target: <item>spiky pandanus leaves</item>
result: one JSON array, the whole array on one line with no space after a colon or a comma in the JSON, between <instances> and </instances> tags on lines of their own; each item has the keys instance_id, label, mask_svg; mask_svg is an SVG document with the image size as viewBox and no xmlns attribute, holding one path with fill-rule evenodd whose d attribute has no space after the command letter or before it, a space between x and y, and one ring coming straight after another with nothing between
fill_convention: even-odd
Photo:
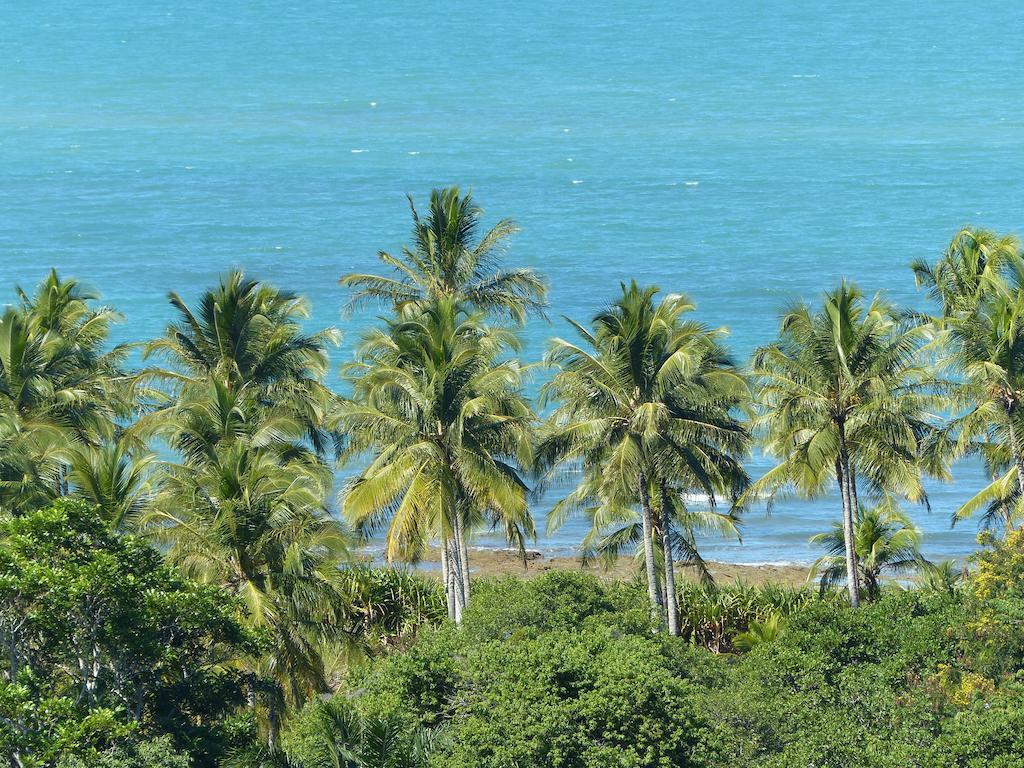
<instances>
[{"instance_id":1,"label":"spiky pandanus leaves","mask_svg":"<svg viewBox=\"0 0 1024 768\"><path fill-rule=\"evenodd\" d=\"M413 221L412 244L403 248L399 256L380 251L379 260L392 271L390 275L348 274L341 278L341 285L353 289L350 308L371 301L389 304L400 314L414 316L437 301L454 301L491 315L504 316L522 324L530 313L539 313L544 309L547 286L544 280L531 269L504 269L500 258L508 241L519 229L511 220L503 219L485 232L481 232L483 212L473 201L471 194L461 195L457 187L432 190L427 215L421 216L410 196L409 201Z\"/></svg>"},{"instance_id":2,"label":"spiky pandanus leaves","mask_svg":"<svg viewBox=\"0 0 1024 768\"><path fill-rule=\"evenodd\" d=\"M536 535L520 467L531 466L534 413L521 391L524 370L518 361L504 357L518 343L513 333L487 325L480 316L453 300L437 301L419 315L389 321L387 329L371 333L362 345L358 361L344 368L353 388L353 400L342 409L339 423L349 435L348 455L369 457L369 464L342 492L341 501L346 517L364 534L385 529L387 559L415 563L431 541L440 541L448 574L446 587L452 599L453 618L458 619L467 597L468 577L465 541L473 530L485 524L503 531L510 542L522 550L526 540Z\"/></svg>"},{"instance_id":3,"label":"spiky pandanus leaves","mask_svg":"<svg viewBox=\"0 0 1024 768\"><path fill-rule=\"evenodd\" d=\"M859 572L868 599L874 599L880 594L881 578L884 573L899 575L922 569L930 565L920 552L921 533L892 500L886 500L872 508L859 507L854 522L854 534ZM846 566L844 529L842 523L836 523L830 531L813 536L810 543L823 546L828 552L812 565L810 579L819 576L822 592L846 580Z\"/></svg>"},{"instance_id":4,"label":"spiky pandanus leaves","mask_svg":"<svg viewBox=\"0 0 1024 768\"><path fill-rule=\"evenodd\" d=\"M850 600L855 606L859 601L858 569L852 531L859 502L858 483L865 482L870 492L896 494L915 501L927 500L921 478L924 472L946 477L947 469L942 460L921 461L937 420L940 393L924 352L930 338L924 326L908 324L897 310L877 296L868 302L856 286L845 283L826 295L820 311L801 303L783 316L778 341L756 351L753 370L758 380L759 414L754 424L769 451L780 463L752 485L747 496L773 498L779 491L794 490L804 497L819 497L836 483L842 500Z\"/></svg>"},{"instance_id":5,"label":"spiky pandanus leaves","mask_svg":"<svg viewBox=\"0 0 1024 768\"><path fill-rule=\"evenodd\" d=\"M694 535L700 529L733 529L736 519L709 512L695 513L682 502L683 493L705 493L713 506L715 498L733 502L748 482L740 461L748 449L749 437L735 414L746 405L749 395L745 379L734 367L721 343L722 333L685 318L694 306L683 296L669 295L656 302L657 287L640 288L635 282L622 288L621 298L593 319L590 330L570 320L583 344L555 338L545 360L556 372L542 390L542 402L556 405L538 448L538 467L549 477L565 463L579 465L582 474L575 490L556 505L549 517L549 529L558 527L573 514L585 514L592 528L584 543L584 556L594 552L613 559L623 548L640 543L652 610L659 615L664 601L655 557L660 548L666 578L672 578L672 556L677 550L685 563L701 566ZM669 590L670 612L675 595Z\"/></svg>"}]
</instances>

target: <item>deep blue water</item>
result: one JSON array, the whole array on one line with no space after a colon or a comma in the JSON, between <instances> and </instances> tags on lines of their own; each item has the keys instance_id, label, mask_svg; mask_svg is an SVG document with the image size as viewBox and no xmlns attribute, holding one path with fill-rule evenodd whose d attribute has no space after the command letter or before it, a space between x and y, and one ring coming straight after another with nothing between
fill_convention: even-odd
<instances>
[{"instance_id":1,"label":"deep blue water","mask_svg":"<svg viewBox=\"0 0 1024 768\"><path fill-rule=\"evenodd\" d=\"M425 2L360 3L176 2L8 2L0 10L0 240L5 297L16 283L33 284L50 265L88 281L127 316L119 341L156 336L169 318L168 289L193 296L231 265L310 297L316 325L341 325L348 335L339 362L373 317L342 319L339 274L375 267L376 250L398 248L409 230L405 192L423 199L433 185L470 186L490 215L515 217L522 226L508 259L546 272L552 281L553 327L534 321L527 330L529 357L539 357L546 336L567 331L559 313L586 320L629 277L692 295L707 323L729 325L738 357L773 337L778 311L797 297L813 298L845 275L902 303L921 304L906 264L914 257L936 255L962 223L1021 231L1024 170L1022 18L1014 4L986 5L946 0L925 5L852 2L825 11L818 3L637 4L522 2L511 7ZM835 498L815 502L782 501L772 516L749 514L743 546L706 541L708 556L740 562L811 560L815 555L805 541L837 515ZM969 467L932 492L933 513L915 509L931 557L962 556L973 548L974 525L949 530L949 514L981 481L980 469ZM538 543L545 548L571 550L581 531L572 527ZM750 465L755 476L769 465L760 458Z\"/></svg>"}]
</instances>

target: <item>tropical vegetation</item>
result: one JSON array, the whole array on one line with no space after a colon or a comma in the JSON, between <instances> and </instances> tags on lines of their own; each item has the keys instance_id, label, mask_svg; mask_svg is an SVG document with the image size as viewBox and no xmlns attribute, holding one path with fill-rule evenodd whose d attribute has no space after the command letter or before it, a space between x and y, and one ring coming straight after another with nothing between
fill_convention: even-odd
<instances>
[{"instance_id":1,"label":"tropical vegetation","mask_svg":"<svg viewBox=\"0 0 1024 768\"><path fill-rule=\"evenodd\" d=\"M930 307L903 308L847 282L783 312L776 337L745 363L731 354L725 329L709 327L687 296L630 281L587 318L567 320L571 338L553 337L542 360L525 362L520 333L525 322L547 322L547 285L540 273L503 263L516 224L505 218L489 228L472 196L453 189L434 190L400 254L379 253L384 273L343 275L339 299L351 312L372 302L384 315L337 367L338 329L312 327L305 299L234 269L196 297L169 294L168 324L159 338L115 345L119 314L83 284L51 270L34 290L20 290L0 318L0 751L14 768L270 766L328 767L515 766L1024 766L1024 634L1024 257L1015 237L965 227L936 261L911 265ZM803 586L720 584L702 552L708 536L740 537L744 517L788 494L818 497L835 488L840 502L810 543L822 552ZM549 530L582 518L581 559L608 565L631 553L637 573L621 581L582 572L554 572L534 578L481 579L471 561L478 536L495 533L524 558L537 533L536 498L548 487L566 491L545 519ZM979 457L989 480L951 516L957 525L981 511L979 552L966 563L931 562L911 504L927 505L926 480L949 480L952 464ZM750 478L747 459L757 449L777 460L765 476Z\"/></svg>"}]
</instances>

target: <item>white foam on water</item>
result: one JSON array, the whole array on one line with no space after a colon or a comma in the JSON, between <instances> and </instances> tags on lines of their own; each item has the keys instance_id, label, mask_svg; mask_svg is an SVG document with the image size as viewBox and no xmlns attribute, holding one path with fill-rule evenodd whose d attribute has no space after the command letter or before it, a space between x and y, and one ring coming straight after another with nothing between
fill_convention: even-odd
<instances>
[{"instance_id":1,"label":"white foam on water","mask_svg":"<svg viewBox=\"0 0 1024 768\"><path fill-rule=\"evenodd\" d=\"M785 567L809 567L809 563L786 560L778 560L774 561L756 561L730 562L726 564L750 567L768 566Z\"/></svg>"},{"instance_id":2,"label":"white foam on water","mask_svg":"<svg viewBox=\"0 0 1024 768\"><path fill-rule=\"evenodd\" d=\"M368 103L370 107L375 107L377 106L377 102L373 101Z\"/></svg>"},{"instance_id":3,"label":"white foam on water","mask_svg":"<svg viewBox=\"0 0 1024 768\"><path fill-rule=\"evenodd\" d=\"M568 133L570 132L570 128L564 128L563 131L563 133Z\"/></svg>"},{"instance_id":4,"label":"white foam on water","mask_svg":"<svg viewBox=\"0 0 1024 768\"><path fill-rule=\"evenodd\" d=\"M684 182L685 186L692 187L700 186L699 185L699 181L692 180Z\"/></svg>"},{"instance_id":5,"label":"white foam on water","mask_svg":"<svg viewBox=\"0 0 1024 768\"><path fill-rule=\"evenodd\" d=\"M411 156L419 155L420 153L420 151L410 151L406 153Z\"/></svg>"},{"instance_id":6,"label":"white foam on water","mask_svg":"<svg viewBox=\"0 0 1024 768\"><path fill-rule=\"evenodd\" d=\"M352 154L359 154L367 152L369 150L363 149L352 149L350 150Z\"/></svg>"},{"instance_id":7,"label":"white foam on water","mask_svg":"<svg viewBox=\"0 0 1024 768\"><path fill-rule=\"evenodd\" d=\"M576 185L584 183L584 181L579 179L575 179L570 182L574 185Z\"/></svg>"}]
</instances>

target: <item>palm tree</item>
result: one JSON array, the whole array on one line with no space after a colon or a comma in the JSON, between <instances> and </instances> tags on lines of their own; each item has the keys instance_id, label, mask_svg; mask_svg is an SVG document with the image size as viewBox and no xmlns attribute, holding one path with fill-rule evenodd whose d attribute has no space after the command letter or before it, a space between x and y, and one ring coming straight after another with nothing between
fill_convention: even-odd
<instances>
[{"instance_id":1,"label":"palm tree","mask_svg":"<svg viewBox=\"0 0 1024 768\"><path fill-rule=\"evenodd\" d=\"M486 313L506 316L521 324L530 313L543 311L547 289L546 282L531 269L502 269L498 258L510 237L519 230L511 220L504 219L480 235L483 210L473 202L471 194L461 195L457 187L432 190L427 216L421 217L410 196L409 200L413 221L412 246L403 247L400 257L381 251L377 256L391 271L391 275L349 274L342 277L339 283L354 290L350 307L369 300L383 302L394 307L396 311L416 313L435 301L446 300L463 303Z\"/></svg>"},{"instance_id":2,"label":"palm tree","mask_svg":"<svg viewBox=\"0 0 1024 768\"><path fill-rule=\"evenodd\" d=\"M661 480L657 487L650 488L654 561L661 603L665 608L669 634L678 635L681 630L675 572L679 566L693 568L703 583L713 585L714 581L708 565L699 551L698 535L710 534L740 539L740 521L737 509L733 508L723 511L717 508L713 497L692 499L692 485L681 491L679 484ZM573 493L557 505L549 517L549 525L553 530L562 525L567 515L581 510L591 525L581 544L582 559L585 564L596 559L610 567L628 549L633 549L641 571L645 571L645 548L640 545L643 540L642 516L635 507L601 503L599 487L590 492L585 478ZM738 489L747 483L745 476L734 478ZM589 505L577 508L578 499L589 499Z\"/></svg>"},{"instance_id":3,"label":"palm tree","mask_svg":"<svg viewBox=\"0 0 1024 768\"><path fill-rule=\"evenodd\" d=\"M121 367L127 348L120 346L104 351L111 325L119 316L108 308L92 306L97 297L74 280L62 280L53 270L32 295L19 289L20 305L8 308L0 318L0 504L11 513L69 492L64 450L76 446L96 446L118 432L118 422L127 417L132 408L131 382Z\"/></svg>"},{"instance_id":4,"label":"palm tree","mask_svg":"<svg viewBox=\"0 0 1024 768\"><path fill-rule=\"evenodd\" d=\"M656 551L660 545L667 592L670 629L679 628L674 585L674 552L680 551L689 562L701 564L692 533L703 526L732 528L734 520L708 515L698 516L686 507L682 494L696 491L707 495L710 504L723 497L733 502L748 482L740 461L748 447L748 435L734 414L747 403L748 392L745 379L733 366L720 342L723 333L684 318L694 307L683 295L668 295L656 304L657 287L640 288L635 282L621 286L622 296L592 320L592 331L570 320L585 345L555 338L546 359L557 371L542 390L542 402L556 405L538 449L538 467L549 476L566 462L581 464L583 475L576 489L554 507L549 517L549 527L558 527L573 513L583 512L591 519L592 531L584 545L615 555L623 545L640 541L652 614L660 617L664 600L657 570Z\"/></svg>"},{"instance_id":5,"label":"palm tree","mask_svg":"<svg viewBox=\"0 0 1024 768\"><path fill-rule=\"evenodd\" d=\"M164 422L161 430L182 460L163 463L160 490L144 517L145 530L166 548L167 558L195 579L225 587L242 599L250 623L266 633L272 643L269 652L249 660L254 689L265 692L270 744L276 743L282 708L300 705L308 696L328 690L323 661L324 649L342 638L345 619L340 567L347 554L347 537L343 528L326 513L325 504L332 480L331 469L300 443L304 425L284 414L269 412L248 391L234 391L218 380L210 381L208 401L193 399L181 404Z\"/></svg>"},{"instance_id":6,"label":"palm tree","mask_svg":"<svg viewBox=\"0 0 1024 768\"><path fill-rule=\"evenodd\" d=\"M753 370L759 381L760 414L755 423L769 452L781 462L751 487L749 496L765 494L770 498L783 489L792 488L808 498L823 494L833 481L839 486L846 548L847 583L852 606L859 605L858 565L854 537L859 478L863 478L872 490L900 494L911 500L925 500L920 459L921 445L932 429L930 409L936 399L931 375L921 359L928 332L921 326L904 326L899 313L877 295L868 303L857 288L844 282L838 289L827 294L820 312L802 303L783 316L778 341L756 351ZM946 469L938 461L927 466L930 472L941 475Z\"/></svg>"},{"instance_id":7,"label":"palm tree","mask_svg":"<svg viewBox=\"0 0 1024 768\"><path fill-rule=\"evenodd\" d=\"M179 318L168 326L164 336L145 345L145 356L163 360L166 367L150 370L150 376L169 387L174 397L188 399L190 386L204 392L211 377L220 380L233 389L245 388L258 393L263 403L278 410L287 409L303 424L307 441L321 454L339 443L340 437L324 429L337 400L323 382L328 369L328 349L338 344L341 334L331 327L309 335L302 330L301 321L309 316L309 304L297 295L245 277L241 271L234 270L223 278L215 289L204 292L193 310L176 292L168 296Z\"/></svg>"},{"instance_id":8,"label":"palm tree","mask_svg":"<svg viewBox=\"0 0 1024 768\"><path fill-rule=\"evenodd\" d=\"M737 651L748 652L757 647L777 640L783 630L783 619L779 613L773 613L763 621L751 620L747 630L736 635L733 639L733 646Z\"/></svg>"},{"instance_id":9,"label":"palm tree","mask_svg":"<svg viewBox=\"0 0 1024 768\"><path fill-rule=\"evenodd\" d=\"M1008 274L1021 274L1020 245L1018 239L1011 235L1001 235L990 230L965 227L956 234L942 257L933 265L920 258L911 264L918 286L927 287L931 297L941 305L943 318L949 318L971 310L990 293L1003 291Z\"/></svg>"},{"instance_id":10,"label":"palm tree","mask_svg":"<svg viewBox=\"0 0 1024 768\"><path fill-rule=\"evenodd\" d=\"M919 578L919 585L922 589L943 594L954 595L965 580L965 570L952 560L948 559L925 565Z\"/></svg>"},{"instance_id":11,"label":"palm tree","mask_svg":"<svg viewBox=\"0 0 1024 768\"><path fill-rule=\"evenodd\" d=\"M328 688L322 655L335 643L343 641L345 605L339 568L346 555L346 532L325 508L333 477L324 455L329 445L341 445L338 435L329 428L338 400L326 386L327 348L338 340L332 328L309 335L300 328L308 306L295 295L249 279L236 270L223 279L217 288L202 295L194 311L174 293L170 299L179 316L162 338L147 344L146 355L161 357L166 367L147 372L159 384L152 397L159 407L139 418L132 435L161 439L179 458L161 463L160 489L143 519L148 532L167 548L168 558L194 577L229 588L243 600L251 623L272 638L271 651L249 661L254 690L265 694L269 744L275 744L283 707L291 707Z\"/></svg>"},{"instance_id":12,"label":"palm tree","mask_svg":"<svg viewBox=\"0 0 1024 768\"><path fill-rule=\"evenodd\" d=\"M68 479L75 495L87 499L104 517L114 529L132 528L137 523L155 494L153 469L156 465L156 457L150 453L135 453L129 450L124 439L105 442L98 446L77 446L67 449L64 453L68 468Z\"/></svg>"},{"instance_id":13,"label":"palm tree","mask_svg":"<svg viewBox=\"0 0 1024 768\"><path fill-rule=\"evenodd\" d=\"M941 302L942 316L934 321L938 345L946 354L939 364L952 370L948 407L954 414L934 442L956 459L971 454L981 454L993 481L954 512L954 523L985 507L984 527L1012 527L1021 516L1021 500L1024 495L1024 426L1021 405L1024 400L1024 289L1024 261L1017 238L988 231L966 229L957 234L946 253L935 265L917 264L914 268L930 287L932 296Z\"/></svg>"},{"instance_id":14,"label":"palm tree","mask_svg":"<svg viewBox=\"0 0 1024 768\"><path fill-rule=\"evenodd\" d=\"M413 562L421 558L429 541L440 540L443 573L451 618L459 623L469 595L467 538L473 528L485 522L504 530L508 538L522 550L526 538L535 536L527 504L527 490L519 468L531 464L533 413L521 390L524 371L517 360L505 358L506 350L515 349L515 334L486 325L479 314L469 313L454 300L437 300L417 316L389 321L387 329L369 334L360 352L360 359L344 369L353 387L353 400L342 410L340 422L349 436L349 457L369 456L369 465L343 489L341 501L345 516L365 534L386 526L386 559Z\"/></svg>"},{"instance_id":15,"label":"palm tree","mask_svg":"<svg viewBox=\"0 0 1024 768\"><path fill-rule=\"evenodd\" d=\"M439 733L410 723L397 714L378 716L361 713L344 697L336 696L329 700L312 704L302 715L302 738L288 751L304 765L312 764L342 768L427 768L431 754L436 748Z\"/></svg>"},{"instance_id":16,"label":"palm tree","mask_svg":"<svg viewBox=\"0 0 1024 768\"><path fill-rule=\"evenodd\" d=\"M859 573L868 599L874 599L880 594L882 572L898 574L920 569L930 565L920 553L921 533L895 504L888 500L870 509L858 508L854 523L854 535ZM811 578L820 573L820 585L823 592L846 579L845 530L843 523L836 523L830 531L813 536L810 543L824 546L828 553L817 560L811 568Z\"/></svg>"},{"instance_id":17,"label":"palm tree","mask_svg":"<svg viewBox=\"0 0 1024 768\"><path fill-rule=\"evenodd\" d=\"M1010 296L996 295L979 304L973 312L948 320L947 346L950 366L959 374L950 402L957 413L944 430L955 458L972 453L981 453L993 478L993 482L963 505L955 514L955 520L967 517L983 504L988 503L990 513L998 513L1004 523L1011 525L1020 512L1017 508L1024 493L1024 356L1024 292L1016 288Z\"/></svg>"}]
</instances>

